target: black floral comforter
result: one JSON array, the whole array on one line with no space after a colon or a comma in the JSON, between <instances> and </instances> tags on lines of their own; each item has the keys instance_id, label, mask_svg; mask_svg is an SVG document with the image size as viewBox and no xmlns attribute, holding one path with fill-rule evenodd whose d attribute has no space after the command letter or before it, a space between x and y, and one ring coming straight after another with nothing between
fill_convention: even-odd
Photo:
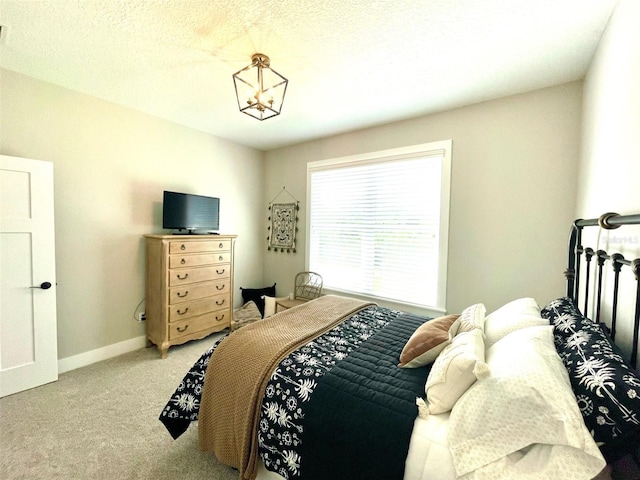
<instances>
[{"instance_id":1,"label":"black floral comforter","mask_svg":"<svg viewBox=\"0 0 640 480\"><path fill-rule=\"evenodd\" d=\"M387 468L392 478L401 478L412 427L416 414L415 397L423 395L427 369L401 369L396 366L402 348L409 337L426 319L383 307L373 306L358 312L342 323L288 355L274 371L265 390L258 429L259 453L267 469L291 480L303 478L335 478L335 469L326 470L326 462L334 458L334 465L340 465L342 478L381 478L370 474L383 474ZM213 352L224 336L198 359L176 390L161 413L160 419L174 438L178 438L197 417L206 369ZM383 458L373 458L369 461L355 461L351 456L338 461L335 449L338 445L360 455L380 457L379 450L384 452ZM380 450L371 447L370 436L380 436L378 420L385 424L386 434L395 436L392 442L384 442ZM346 425L353 430L346 438L336 439L326 446L323 437L332 436L336 424L341 425L340 434ZM355 465L352 472L343 471L350 465ZM354 418L353 409L362 414ZM314 411L312 420L308 415L310 409ZM353 403L354 396L363 404ZM320 399L314 402L316 390ZM382 411L385 418L377 418ZM379 390L388 390L379 396ZM394 375L402 380L393 380Z\"/></svg>"}]
</instances>

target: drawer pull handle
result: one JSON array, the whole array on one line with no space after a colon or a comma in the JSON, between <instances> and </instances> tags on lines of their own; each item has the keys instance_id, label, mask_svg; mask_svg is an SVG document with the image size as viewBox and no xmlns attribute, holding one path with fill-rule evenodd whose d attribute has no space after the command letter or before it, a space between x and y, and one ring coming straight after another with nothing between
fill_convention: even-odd
<instances>
[{"instance_id":1,"label":"drawer pull handle","mask_svg":"<svg viewBox=\"0 0 640 480\"><path fill-rule=\"evenodd\" d=\"M177 331L181 333L186 331L187 330L189 325L185 325L183 328L179 327L177 327Z\"/></svg>"},{"instance_id":2,"label":"drawer pull handle","mask_svg":"<svg viewBox=\"0 0 640 480\"><path fill-rule=\"evenodd\" d=\"M216 300L216 305L220 306L225 304L225 300L223 299L222 301Z\"/></svg>"},{"instance_id":3,"label":"drawer pull handle","mask_svg":"<svg viewBox=\"0 0 640 480\"><path fill-rule=\"evenodd\" d=\"M219 321L224 319L225 317L225 315L223 315L219 317L217 316L215 317L217 322L218 321Z\"/></svg>"},{"instance_id":4,"label":"drawer pull handle","mask_svg":"<svg viewBox=\"0 0 640 480\"><path fill-rule=\"evenodd\" d=\"M181 298L185 298L188 294L190 292L186 291L185 290L184 294L182 294L179 292L177 292L177 296Z\"/></svg>"},{"instance_id":5,"label":"drawer pull handle","mask_svg":"<svg viewBox=\"0 0 640 480\"><path fill-rule=\"evenodd\" d=\"M225 269L220 270L216 269L216 273L219 275L223 274L225 273Z\"/></svg>"},{"instance_id":6,"label":"drawer pull handle","mask_svg":"<svg viewBox=\"0 0 640 480\"><path fill-rule=\"evenodd\" d=\"M180 263L184 265L186 262L187 261L183 258L182 258Z\"/></svg>"},{"instance_id":7,"label":"drawer pull handle","mask_svg":"<svg viewBox=\"0 0 640 480\"><path fill-rule=\"evenodd\" d=\"M219 246L219 248L223 248L224 244L223 246L223 243L220 243Z\"/></svg>"},{"instance_id":8,"label":"drawer pull handle","mask_svg":"<svg viewBox=\"0 0 640 480\"><path fill-rule=\"evenodd\" d=\"M187 313L189 309L189 307L186 307L184 311L180 311L178 308L177 312L179 315L183 315Z\"/></svg>"},{"instance_id":9,"label":"drawer pull handle","mask_svg":"<svg viewBox=\"0 0 640 480\"><path fill-rule=\"evenodd\" d=\"M216 285L216 289L219 290L219 291L224 289L225 288L225 284L221 285Z\"/></svg>"},{"instance_id":10,"label":"drawer pull handle","mask_svg":"<svg viewBox=\"0 0 640 480\"><path fill-rule=\"evenodd\" d=\"M177 278L180 280L183 280L188 278L188 273L185 273L184 277L181 277L180 274L177 274Z\"/></svg>"},{"instance_id":11,"label":"drawer pull handle","mask_svg":"<svg viewBox=\"0 0 640 480\"><path fill-rule=\"evenodd\" d=\"M180 249L184 251L186 249L186 245L185 244L181 244L181 245Z\"/></svg>"}]
</instances>

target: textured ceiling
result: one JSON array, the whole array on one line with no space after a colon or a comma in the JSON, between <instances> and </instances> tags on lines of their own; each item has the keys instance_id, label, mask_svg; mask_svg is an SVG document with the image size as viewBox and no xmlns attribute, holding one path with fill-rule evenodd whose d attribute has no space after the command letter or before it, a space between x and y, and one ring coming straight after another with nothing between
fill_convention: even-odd
<instances>
[{"instance_id":1,"label":"textured ceiling","mask_svg":"<svg viewBox=\"0 0 640 480\"><path fill-rule=\"evenodd\" d=\"M518 93L583 78L617 0L160 0L0 0L0 22L3 32L0 47L0 63L2 67L263 150ZM290 80L281 115L261 122L239 112L231 75L246 65L255 51L269 55L272 67Z\"/></svg>"}]
</instances>

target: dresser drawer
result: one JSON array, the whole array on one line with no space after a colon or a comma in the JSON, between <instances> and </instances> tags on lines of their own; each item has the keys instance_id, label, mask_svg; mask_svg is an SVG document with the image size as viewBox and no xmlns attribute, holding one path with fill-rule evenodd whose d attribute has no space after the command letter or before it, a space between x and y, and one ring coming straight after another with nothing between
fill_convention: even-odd
<instances>
[{"instance_id":1,"label":"dresser drawer","mask_svg":"<svg viewBox=\"0 0 640 480\"><path fill-rule=\"evenodd\" d=\"M193 254L191 255L171 255L169 258L169 265L170 269L198 266L226 263L230 263L230 252L218 252L216 253Z\"/></svg>"},{"instance_id":2,"label":"dresser drawer","mask_svg":"<svg viewBox=\"0 0 640 480\"><path fill-rule=\"evenodd\" d=\"M169 304L175 304L211 296L230 292L230 280L229 278L221 280L204 282L176 287L169 289Z\"/></svg>"},{"instance_id":3,"label":"dresser drawer","mask_svg":"<svg viewBox=\"0 0 640 480\"><path fill-rule=\"evenodd\" d=\"M211 252L230 251L231 247L231 240L218 240L202 241L198 240L196 241L171 241L169 244L169 254L173 255L183 253L194 253Z\"/></svg>"},{"instance_id":4,"label":"dresser drawer","mask_svg":"<svg viewBox=\"0 0 640 480\"><path fill-rule=\"evenodd\" d=\"M169 270L169 287L213 280L217 280L226 278L230 278L230 264L222 264L219 265L208 267L177 269Z\"/></svg>"},{"instance_id":5,"label":"dresser drawer","mask_svg":"<svg viewBox=\"0 0 640 480\"><path fill-rule=\"evenodd\" d=\"M169 340L174 340L183 336L189 335L200 331L215 327L221 327L221 329L229 325L230 317L230 310L226 310L224 311L214 312L194 317L178 322L171 323L169 326Z\"/></svg>"},{"instance_id":6,"label":"dresser drawer","mask_svg":"<svg viewBox=\"0 0 640 480\"><path fill-rule=\"evenodd\" d=\"M206 313L230 308L230 294L222 294L195 300L172 305L169 308L169 321L172 322L181 320Z\"/></svg>"}]
</instances>

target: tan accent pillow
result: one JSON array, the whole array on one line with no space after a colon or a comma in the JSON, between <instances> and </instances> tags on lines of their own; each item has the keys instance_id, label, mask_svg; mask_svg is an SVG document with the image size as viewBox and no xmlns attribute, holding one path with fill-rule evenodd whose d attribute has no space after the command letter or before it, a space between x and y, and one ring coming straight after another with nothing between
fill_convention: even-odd
<instances>
[{"instance_id":1,"label":"tan accent pillow","mask_svg":"<svg viewBox=\"0 0 640 480\"><path fill-rule=\"evenodd\" d=\"M427 321L414 332L405 345L400 356L400 362L398 366L404 368L414 368L426 365L432 363L453 337L456 332L451 332L453 323L461 316L456 314L441 317Z\"/></svg>"}]
</instances>

